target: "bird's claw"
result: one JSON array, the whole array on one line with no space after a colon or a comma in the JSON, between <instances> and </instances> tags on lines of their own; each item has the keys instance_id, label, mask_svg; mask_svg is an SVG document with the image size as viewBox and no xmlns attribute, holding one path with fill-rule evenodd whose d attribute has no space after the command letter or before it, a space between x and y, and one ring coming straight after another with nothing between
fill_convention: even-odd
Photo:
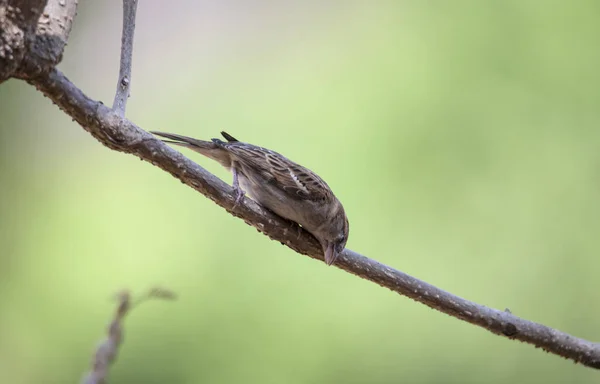
<instances>
[{"instance_id":1,"label":"bird's claw","mask_svg":"<svg viewBox=\"0 0 600 384\"><path fill-rule=\"evenodd\" d=\"M302 227L298 224L296 222L297 234L297 238L295 239L299 240L302 232Z\"/></svg>"},{"instance_id":2,"label":"bird's claw","mask_svg":"<svg viewBox=\"0 0 600 384\"><path fill-rule=\"evenodd\" d=\"M237 208L237 207L242 201L245 195L245 191L238 187L234 189L234 195L235 197L233 209Z\"/></svg>"},{"instance_id":3,"label":"bird's claw","mask_svg":"<svg viewBox=\"0 0 600 384\"><path fill-rule=\"evenodd\" d=\"M302 229L301 226L297 223L291 220L288 220L290 224L290 229L296 228L297 232L296 240L298 240L300 238L302 231L301 233Z\"/></svg>"}]
</instances>

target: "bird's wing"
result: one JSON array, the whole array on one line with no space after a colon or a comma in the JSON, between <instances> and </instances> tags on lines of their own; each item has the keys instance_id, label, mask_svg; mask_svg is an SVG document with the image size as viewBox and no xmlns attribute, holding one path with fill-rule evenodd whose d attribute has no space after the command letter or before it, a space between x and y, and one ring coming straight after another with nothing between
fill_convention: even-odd
<instances>
[{"instance_id":1,"label":"bird's wing","mask_svg":"<svg viewBox=\"0 0 600 384\"><path fill-rule=\"evenodd\" d=\"M331 199L334 196L331 190L324 180L308 169L290 160L278 153L268 149L241 142L230 142L223 145L243 167L251 167L262 175L268 181L273 182L292 197L314 201Z\"/></svg>"}]
</instances>

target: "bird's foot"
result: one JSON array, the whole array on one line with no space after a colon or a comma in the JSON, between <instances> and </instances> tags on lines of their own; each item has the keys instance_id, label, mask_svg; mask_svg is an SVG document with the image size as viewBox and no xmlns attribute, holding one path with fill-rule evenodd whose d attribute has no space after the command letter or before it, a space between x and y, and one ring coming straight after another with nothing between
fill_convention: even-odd
<instances>
[{"instance_id":1,"label":"bird's foot","mask_svg":"<svg viewBox=\"0 0 600 384\"><path fill-rule=\"evenodd\" d=\"M299 239L302 232L302 227L297 223L291 220L285 219L289 222L290 226L289 228L292 229L296 229L296 231L297 237L296 235L297 240Z\"/></svg>"},{"instance_id":2,"label":"bird's foot","mask_svg":"<svg viewBox=\"0 0 600 384\"><path fill-rule=\"evenodd\" d=\"M237 188L234 188L234 195L235 197L233 209L237 208L237 207L242 201L245 195L245 191L238 186Z\"/></svg>"}]
</instances>

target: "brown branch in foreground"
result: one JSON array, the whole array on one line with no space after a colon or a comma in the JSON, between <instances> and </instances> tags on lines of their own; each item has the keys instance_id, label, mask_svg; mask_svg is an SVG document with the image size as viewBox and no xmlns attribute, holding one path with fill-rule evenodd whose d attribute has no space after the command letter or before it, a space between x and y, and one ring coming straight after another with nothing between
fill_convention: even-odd
<instances>
[{"instance_id":1,"label":"brown branch in foreground","mask_svg":"<svg viewBox=\"0 0 600 384\"><path fill-rule=\"evenodd\" d=\"M112 149L132 154L163 169L269 237L286 245L295 251L319 260L323 259L321 247L313 236L302 230L299 237L295 231L288 231L289 223L262 208L250 199L244 199L233 211L234 199L231 187L195 163L97 101L90 99L57 69L28 80L104 145ZM510 312L493 309L461 298L418 279L347 249L340 255L336 266L348 272L375 283L451 316L481 327L496 334L528 343L554 354L596 369L600 368L600 344L581 339L543 325L514 316Z\"/></svg>"},{"instance_id":2,"label":"brown branch in foreground","mask_svg":"<svg viewBox=\"0 0 600 384\"><path fill-rule=\"evenodd\" d=\"M133 51L133 42L135 27L135 23L138 0L123 0L123 23L121 47L120 68L116 92L113 104L113 108L118 115L125 116L126 105L129 97L131 82L132 57Z\"/></svg>"},{"instance_id":3,"label":"brown branch in foreground","mask_svg":"<svg viewBox=\"0 0 600 384\"><path fill-rule=\"evenodd\" d=\"M107 330L107 338L102 341L97 348L92 363L91 369L82 380L82 384L96 384L105 383L108 375L108 370L109 366L114 360L118 351L118 348L122 341L123 329L123 321L126 315L137 305L145 300L154 298L165 299L174 299L175 295L171 292L167 290L159 288L154 288L149 291L132 302L131 294L127 291L120 292L117 296L119 304L112 320Z\"/></svg>"}]
</instances>

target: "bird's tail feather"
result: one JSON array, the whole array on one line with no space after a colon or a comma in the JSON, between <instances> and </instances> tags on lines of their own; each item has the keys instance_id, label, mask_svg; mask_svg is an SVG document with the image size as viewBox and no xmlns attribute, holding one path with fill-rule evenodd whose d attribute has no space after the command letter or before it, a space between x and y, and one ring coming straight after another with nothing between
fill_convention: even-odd
<instances>
[{"instance_id":1,"label":"bird's tail feather","mask_svg":"<svg viewBox=\"0 0 600 384\"><path fill-rule=\"evenodd\" d=\"M185 147L193 150L201 154L217 161L227 168L231 167L231 162L229 154L223 148L213 141L205 141L196 139L181 135L155 131L151 131L152 134L169 139L167 140L161 140L167 143Z\"/></svg>"},{"instance_id":2,"label":"bird's tail feather","mask_svg":"<svg viewBox=\"0 0 600 384\"><path fill-rule=\"evenodd\" d=\"M171 144L175 144L193 149L197 148L208 149L214 149L216 145L212 142L200 140L185 136L176 134L155 131L151 131L152 134L169 139L171 140L163 140L163 141Z\"/></svg>"}]
</instances>

